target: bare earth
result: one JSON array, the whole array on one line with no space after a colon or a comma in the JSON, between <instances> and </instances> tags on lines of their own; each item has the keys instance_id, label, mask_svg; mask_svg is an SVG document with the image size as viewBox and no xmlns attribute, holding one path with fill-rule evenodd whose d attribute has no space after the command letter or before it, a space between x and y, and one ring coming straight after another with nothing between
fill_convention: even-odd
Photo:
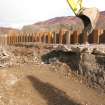
<instances>
[{"instance_id":1,"label":"bare earth","mask_svg":"<svg viewBox=\"0 0 105 105\"><path fill-rule=\"evenodd\" d=\"M76 78L71 75L70 74L69 78L66 78L61 74L57 72L54 72L50 70L50 65L40 64L42 65L29 64L26 64L15 67L13 67L2 69L0 71L0 105L105 105L105 95L100 94L98 93L94 90L87 87L83 84L79 82Z\"/></svg>"}]
</instances>

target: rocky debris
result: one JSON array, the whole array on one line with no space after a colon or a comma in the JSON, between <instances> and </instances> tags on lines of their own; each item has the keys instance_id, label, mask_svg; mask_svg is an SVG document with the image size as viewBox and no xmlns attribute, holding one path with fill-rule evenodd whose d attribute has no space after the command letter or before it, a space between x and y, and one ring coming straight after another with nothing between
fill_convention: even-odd
<instances>
[{"instance_id":1,"label":"rocky debris","mask_svg":"<svg viewBox=\"0 0 105 105\"><path fill-rule=\"evenodd\" d=\"M0 51L0 67L4 67L9 64L10 58L8 51L7 51L3 48L1 46Z\"/></svg>"},{"instance_id":2,"label":"rocky debris","mask_svg":"<svg viewBox=\"0 0 105 105\"><path fill-rule=\"evenodd\" d=\"M81 54L80 64L79 65L79 69L78 69L80 74L84 76L85 77L86 77L88 84L92 87L98 88L96 87L98 87L104 90L105 93L105 65L104 64L105 60L105 56L99 55L90 54L86 53L82 53L84 54Z\"/></svg>"},{"instance_id":3,"label":"rocky debris","mask_svg":"<svg viewBox=\"0 0 105 105\"><path fill-rule=\"evenodd\" d=\"M62 47L59 47L59 50L52 50L48 48L53 48L52 46L48 47L42 46L41 47L39 46L30 48L20 47L13 47L13 46L6 49L2 48L0 50L0 63L1 67L7 67L19 65L26 64L36 64L41 66L41 65L45 64L49 64L51 65L50 70L60 72L66 76L67 78L70 73L74 73L78 76L79 75L83 76L88 84L92 87L99 88L103 89L105 92L105 61L104 46L102 45L97 45L97 48L96 45L88 45L87 44L88 48L85 46L86 47L81 46L77 48L77 46L76 44L74 48L81 49L79 50L73 50L73 45L71 48L72 48L71 52L70 50L66 51L67 50L62 49ZM12 75L10 75L10 78L12 78ZM13 76L14 80L16 79ZM58 47L54 48L55 49ZM71 47L67 47L69 48ZM11 83L12 85L12 82Z\"/></svg>"},{"instance_id":4,"label":"rocky debris","mask_svg":"<svg viewBox=\"0 0 105 105\"><path fill-rule=\"evenodd\" d=\"M40 58L39 60L38 52L34 49L36 48L32 48L18 47L11 47L13 48L9 50L11 51L15 58L14 60L16 61L12 63L14 64L12 65L19 65L27 63L33 63L37 64L41 63Z\"/></svg>"},{"instance_id":5,"label":"rocky debris","mask_svg":"<svg viewBox=\"0 0 105 105\"><path fill-rule=\"evenodd\" d=\"M95 53L93 54L86 51L82 52L83 53L75 52L65 52L61 50L60 51L54 50L56 51L53 51L47 54L42 56L42 60L49 64L53 64L52 68L54 69L51 69L55 71L59 71L61 70L62 72L63 64L65 64L68 68L69 66L69 68L66 75L67 75L71 72L75 74L79 77L80 76L81 81L86 83L87 84L89 85L87 86L93 87L97 89L101 90L105 92L105 55L103 55L99 53L100 54L95 54ZM66 72L65 70L64 72Z\"/></svg>"},{"instance_id":6,"label":"rocky debris","mask_svg":"<svg viewBox=\"0 0 105 105\"><path fill-rule=\"evenodd\" d=\"M5 88L11 87L11 86L15 85L15 84L18 80L18 78L14 75L13 74L8 72L8 70L1 70L0 73L0 84Z\"/></svg>"},{"instance_id":7,"label":"rocky debris","mask_svg":"<svg viewBox=\"0 0 105 105\"><path fill-rule=\"evenodd\" d=\"M83 45L77 44L79 45L56 45L56 48L54 45L53 48L54 49L59 51L60 50L67 52L72 51L70 52L81 53L86 52L91 54L92 53L100 55L105 55L105 46L102 44L98 45L92 44L81 44Z\"/></svg>"},{"instance_id":8,"label":"rocky debris","mask_svg":"<svg viewBox=\"0 0 105 105\"><path fill-rule=\"evenodd\" d=\"M19 47L15 47L11 46L13 47L3 48L1 46L0 51L0 68L14 66L23 64L27 63L31 63L40 64L41 62L41 60L39 58L37 50L36 52L35 49L29 48Z\"/></svg>"},{"instance_id":9,"label":"rocky debris","mask_svg":"<svg viewBox=\"0 0 105 105\"><path fill-rule=\"evenodd\" d=\"M79 81L78 81L76 76L80 76L84 77L86 81L91 87L100 88L104 90L105 90L105 64L104 66L105 60L105 56L95 53L94 54L84 51L81 53L72 52L58 51L59 50L52 51L47 48L51 48L49 47L35 47L31 48L19 47L15 47L13 46L6 49L2 49L2 51L5 55L9 57L11 64L12 67L8 68L4 68L0 70L0 105L34 105L36 102L38 97L42 95L44 90L46 91L45 93L44 91L45 97L48 92L45 88L45 85L47 89L48 85L48 82L43 82L44 85L39 85L39 87L37 87L38 82L35 83L36 80L33 80L33 86L32 84L27 77L28 76L32 75L32 77L36 77L40 78L42 76L41 80L43 80L44 75L46 80L46 78L51 79L51 81L55 79L55 85L57 80L55 77L59 75L60 79L59 81L63 80L60 78L67 78L63 81L67 80L69 85L68 89L65 90L70 90L70 86L71 84L71 91L77 87L76 91L72 94L76 94L79 98L81 93L82 94L83 94L79 89L83 84L82 85L83 81L81 77L80 85L78 86ZM39 95L37 89L41 90L41 95ZM49 95L48 97L51 96L51 91L49 90ZM87 104L85 101L81 104L85 105ZM63 84L61 82L60 85L65 87L65 85L61 85ZM20 66L12 66L18 64ZM86 91L88 95L87 89L88 90L86 86ZM73 83L72 85L70 81L74 82ZM54 73L50 72L54 70ZM49 89L50 89L52 90L50 85ZM42 55L42 61L41 58L40 58ZM43 63L47 63L47 65L45 64ZM54 92L56 92L55 90L54 88ZM75 73L76 75L72 74ZM39 99L38 102L40 102ZM42 103L44 104L42 100ZM51 77L52 74L52 79ZM89 94L90 95L91 91Z\"/></svg>"}]
</instances>

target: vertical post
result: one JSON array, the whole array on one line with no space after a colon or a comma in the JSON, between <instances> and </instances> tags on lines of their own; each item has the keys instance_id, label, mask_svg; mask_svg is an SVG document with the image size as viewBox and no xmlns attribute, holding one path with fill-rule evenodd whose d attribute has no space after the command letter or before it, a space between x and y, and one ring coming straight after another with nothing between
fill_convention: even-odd
<instances>
[{"instance_id":1,"label":"vertical post","mask_svg":"<svg viewBox=\"0 0 105 105\"><path fill-rule=\"evenodd\" d=\"M99 44L99 33L100 33L98 29L96 30L94 30L93 33L93 43Z\"/></svg>"},{"instance_id":2,"label":"vertical post","mask_svg":"<svg viewBox=\"0 0 105 105\"><path fill-rule=\"evenodd\" d=\"M52 40L52 44L54 44L54 32L51 33Z\"/></svg>"},{"instance_id":3,"label":"vertical post","mask_svg":"<svg viewBox=\"0 0 105 105\"><path fill-rule=\"evenodd\" d=\"M43 35L44 39L43 37L43 42L46 43L46 33L44 33Z\"/></svg>"},{"instance_id":4,"label":"vertical post","mask_svg":"<svg viewBox=\"0 0 105 105\"><path fill-rule=\"evenodd\" d=\"M39 40L40 43L41 41L41 33L38 34Z\"/></svg>"},{"instance_id":5,"label":"vertical post","mask_svg":"<svg viewBox=\"0 0 105 105\"><path fill-rule=\"evenodd\" d=\"M66 33L66 44L70 45L68 44L70 44L70 39L71 33L72 32L68 31Z\"/></svg>"},{"instance_id":6,"label":"vertical post","mask_svg":"<svg viewBox=\"0 0 105 105\"><path fill-rule=\"evenodd\" d=\"M50 45L51 41L51 32L49 32L48 35L48 42Z\"/></svg>"},{"instance_id":7,"label":"vertical post","mask_svg":"<svg viewBox=\"0 0 105 105\"><path fill-rule=\"evenodd\" d=\"M83 32L83 42L84 44L88 43L88 33L87 32Z\"/></svg>"},{"instance_id":8,"label":"vertical post","mask_svg":"<svg viewBox=\"0 0 105 105\"><path fill-rule=\"evenodd\" d=\"M74 43L78 44L79 42L79 38L78 31L74 31L74 35L75 39L74 37Z\"/></svg>"},{"instance_id":9,"label":"vertical post","mask_svg":"<svg viewBox=\"0 0 105 105\"><path fill-rule=\"evenodd\" d=\"M34 42L34 35L33 31L31 35L32 39L32 42Z\"/></svg>"},{"instance_id":10,"label":"vertical post","mask_svg":"<svg viewBox=\"0 0 105 105\"><path fill-rule=\"evenodd\" d=\"M63 42L63 33L64 35L63 30L60 30L59 35L59 43L62 44Z\"/></svg>"},{"instance_id":11,"label":"vertical post","mask_svg":"<svg viewBox=\"0 0 105 105\"><path fill-rule=\"evenodd\" d=\"M5 36L5 46L7 46L7 33Z\"/></svg>"},{"instance_id":12,"label":"vertical post","mask_svg":"<svg viewBox=\"0 0 105 105\"><path fill-rule=\"evenodd\" d=\"M18 33L16 36L16 44L18 44Z\"/></svg>"}]
</instances>

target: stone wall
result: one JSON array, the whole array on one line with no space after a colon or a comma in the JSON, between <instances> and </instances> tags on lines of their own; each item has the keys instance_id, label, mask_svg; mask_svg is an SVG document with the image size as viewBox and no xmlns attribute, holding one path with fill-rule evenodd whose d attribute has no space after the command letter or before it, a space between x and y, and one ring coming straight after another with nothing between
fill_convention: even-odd
<instances>
[{"instance_id":1,"label":"stone wall","mask_svg":"<svg viewBox=\"0 0 105 105\"><path fill-rule=\"evenodd\" d=\"M105 30L99 29L94 30L90 35L89 34L88 36L86 32L82 32L81 30L76 30L72 32L73 31L67 30L59 30L55 32L35 32L31 33L23 32L18 32L12 31L7 35L3 35L1 36L3 40L0 40L0 44L1 43L3 42L4 44L4 40L7 44L8 45L15 45L21 43L29 42L36 43L34 42L38 43L36 42L40 43L53 44L68 44L66 45L73 44L84 44L89 43L96 44L105 43Z\"/></svg>"}]
</instances>

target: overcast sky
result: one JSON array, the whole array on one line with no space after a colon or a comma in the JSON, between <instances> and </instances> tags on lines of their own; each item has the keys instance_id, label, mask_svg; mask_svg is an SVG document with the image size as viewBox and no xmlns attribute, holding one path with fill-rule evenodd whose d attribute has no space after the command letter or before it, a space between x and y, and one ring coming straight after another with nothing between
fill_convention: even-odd
<instances>
[{"instance_id":1,"label":"overcast sky","mask_svg":"<svg viewBox=\"0 0 105 105\"><path fill-rule=\"evenodd\" d=\"M7 26L11 27L20 28L24 25L28 24L32 24L38 21L41 21L55 17L64 16L74 15L69 6L68 5L66 0L0 0L0 26ZM105 0L84 0L84 3L85 7L96 7L100 9L98 10L105 10Z\"/></svg>"}]
</instances>

